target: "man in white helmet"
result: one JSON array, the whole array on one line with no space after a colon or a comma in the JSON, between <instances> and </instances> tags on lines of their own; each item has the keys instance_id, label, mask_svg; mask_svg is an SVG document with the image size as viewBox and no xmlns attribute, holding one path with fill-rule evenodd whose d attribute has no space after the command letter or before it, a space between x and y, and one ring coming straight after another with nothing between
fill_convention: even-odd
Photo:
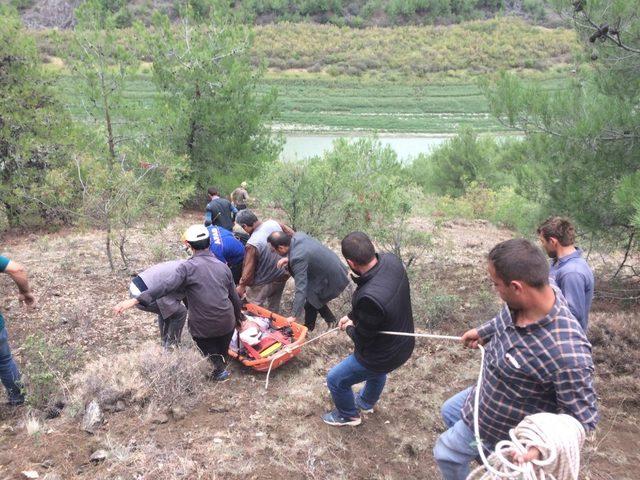
<instances>
[{"instance_id":1,"label":"man in white helmet","mask_svg":"<svg viewBox=\"0 0 640 480\"><path fill-rule=\"evenodd\" d=\"M139 304L145 307L151 304L156 300L172 292L184 290L188 306L188 325L189 331L199 349L213 363L213 370L209 378L216 381L226 381L230 375L226 368L226 360L229 344L236 326L241 324L244 318L241 309L241 302L236 290L232 274L228 266L217 259L209 249L210 239L209 232L204 225L192 225L184 234L185 241L193 251L192 257L178 266L174 272L161 282L145 291L136 298L123 301L113 308L118 315L125 310Z\"/></svg>"}]
</instances>

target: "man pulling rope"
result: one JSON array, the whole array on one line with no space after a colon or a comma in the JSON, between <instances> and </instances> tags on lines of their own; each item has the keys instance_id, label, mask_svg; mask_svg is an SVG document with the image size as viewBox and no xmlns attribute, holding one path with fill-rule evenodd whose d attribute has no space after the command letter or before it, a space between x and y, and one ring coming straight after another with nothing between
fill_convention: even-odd
<instances>
[{"instance_id":1,"label":"man pulling rope","mask_svg":"<svg viewBox=\"0 0 640 480\"><path fill-rule=\"evenodd\" d=\"M593 364L590 344L559 290L549 285L549 267L543 252L524 239L512 239L496 245L488 255L488 272L497 291L505 304L497 316L476 329L471 329L462 336L462 342L469 348L485 347L481 378L475 387L469 387L446 401L442 409L442 416L449 429L438 438L434 451L435 458L444 480L464 480L469 474L469 465L480 453L483 458L485 452L477 450L476 439L481 437L485 451L493 450L527 416L539 413L565 413L577 420L586 431L594 430L598 420L595 391L593 385ZM517 451L514 464L520 465L534 462L545 456L544 449L534 442ZM489 469L492 476L499 477L515 477L521 473L502 474Z\"/></svg>"}]
</instances>

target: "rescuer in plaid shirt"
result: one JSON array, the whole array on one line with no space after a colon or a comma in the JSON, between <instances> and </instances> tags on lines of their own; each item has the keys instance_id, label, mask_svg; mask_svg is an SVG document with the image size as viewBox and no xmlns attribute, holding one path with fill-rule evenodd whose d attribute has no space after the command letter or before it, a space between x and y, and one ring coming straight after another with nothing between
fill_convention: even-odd
<instances>
[{"instance_id":1,"label":"rescuer in plaid shirt","mask_svg":"<svg viewBox=\"0 0 640 480\"><path fill-rule=\"evenodd\" d=\"M485 450L492 450L497 441L509 438L509 429L513 428L527 415L543 412L568 414L578 420L588 432L594 429L598 419L593 377L594 368L591 353L591 346L578 322L572 314L560 290L549 285L549 267L543 252L525 239L512 239L496 245L488 255L488 273L499 295L505 304L498 316L477 328L467 331L461 338L466 347L477 348L479 343L485 346L486 352L479 402L479 420L480 434ZM465 479L469 473L470 463L478 454L473 432L473 408L475 387L470 387L447 400L442 409L442 416L449 429L439 437L434 450L434 455L444 479L449 480ZM532 447L527 454L516 458L520 462L538 457L540 452Z\"/></svg>"}]
</instances>

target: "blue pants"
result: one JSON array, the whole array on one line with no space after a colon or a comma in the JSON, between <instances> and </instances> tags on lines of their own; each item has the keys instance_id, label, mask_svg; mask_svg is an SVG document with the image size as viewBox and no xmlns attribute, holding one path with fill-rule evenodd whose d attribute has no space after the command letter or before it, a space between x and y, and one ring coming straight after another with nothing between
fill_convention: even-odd
<instances>
[{"instance_id":1,"label":"blue pants","mask_svg":"<svg viewBox=\"0 0 640 480\"><path fill-rule=\"evenodd\" d=\"M360 416L356 407L352 389L352 385L366 381L363 390L359 393L361 405L368 409L373 407L378 400L384 388L387 375L383 373L376 373L364 367L352 354L330 370L327 376L327 384L333 399L335 405L340 415L345 418L351 418Z\"/></svg>"},{"instance_id":2,"label":"blue pants","mask_svg":"<svg viewBox=\"0 0 640 480\"><path fill-rule=\"evenodd\" d=\"M14 404L22 403L24 400L24 396L22 392L22 386L20 382L20 373L16 364L12 356L8 341L8 333L6 328L0 329L0 379L7 391L9 403Z\"/></svg>"},{"instance_id":3,"label":"blue pants","mask_svg":"<svg viewBox=\"0 0 640 480\"><path fill-rule=\"evenodd\" d=\"M472 386L449 398L443 405L441 411L442 417L448 430L439 436L433 451L434 456L444 480L465 480L470 472L470 464L478 455L473 431L461 420L462 406L471 392Z\"/></svg>"}]
</instances>

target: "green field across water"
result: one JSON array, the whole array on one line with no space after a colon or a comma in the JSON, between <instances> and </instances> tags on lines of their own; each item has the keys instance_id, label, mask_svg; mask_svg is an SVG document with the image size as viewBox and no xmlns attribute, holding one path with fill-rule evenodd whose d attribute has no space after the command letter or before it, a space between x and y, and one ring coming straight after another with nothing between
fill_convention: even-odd
<instances>
[{"instance_id":1,"label":"green field across water","mask_svg":"<svg viewBox=\"0 0 640 480\"><path fill-rule=\"evenodd\" d=\"M480 132L498 132L506 130L490 113L486 99L477 84L436 84L361 82L349 79L299 79L274 77L263 80L259 87L259 93L265 93L274 87L278 92L279 115L276 121L276 129L286 131L349 132L353 131L439 134L456 133L460 127L469 126ZM155 88L150 76L141 75L129 82L124 94L129 99L127 117L145 119L145 112L153 108L153 102L160 93ZM87 117L83 99L79 96L71 78L63 75L60 79L66 103L74 117L82 119ZM564 78L550 78L539 82L544 88L552 90L563 88Z\"/></svg>"}]
</instances>

